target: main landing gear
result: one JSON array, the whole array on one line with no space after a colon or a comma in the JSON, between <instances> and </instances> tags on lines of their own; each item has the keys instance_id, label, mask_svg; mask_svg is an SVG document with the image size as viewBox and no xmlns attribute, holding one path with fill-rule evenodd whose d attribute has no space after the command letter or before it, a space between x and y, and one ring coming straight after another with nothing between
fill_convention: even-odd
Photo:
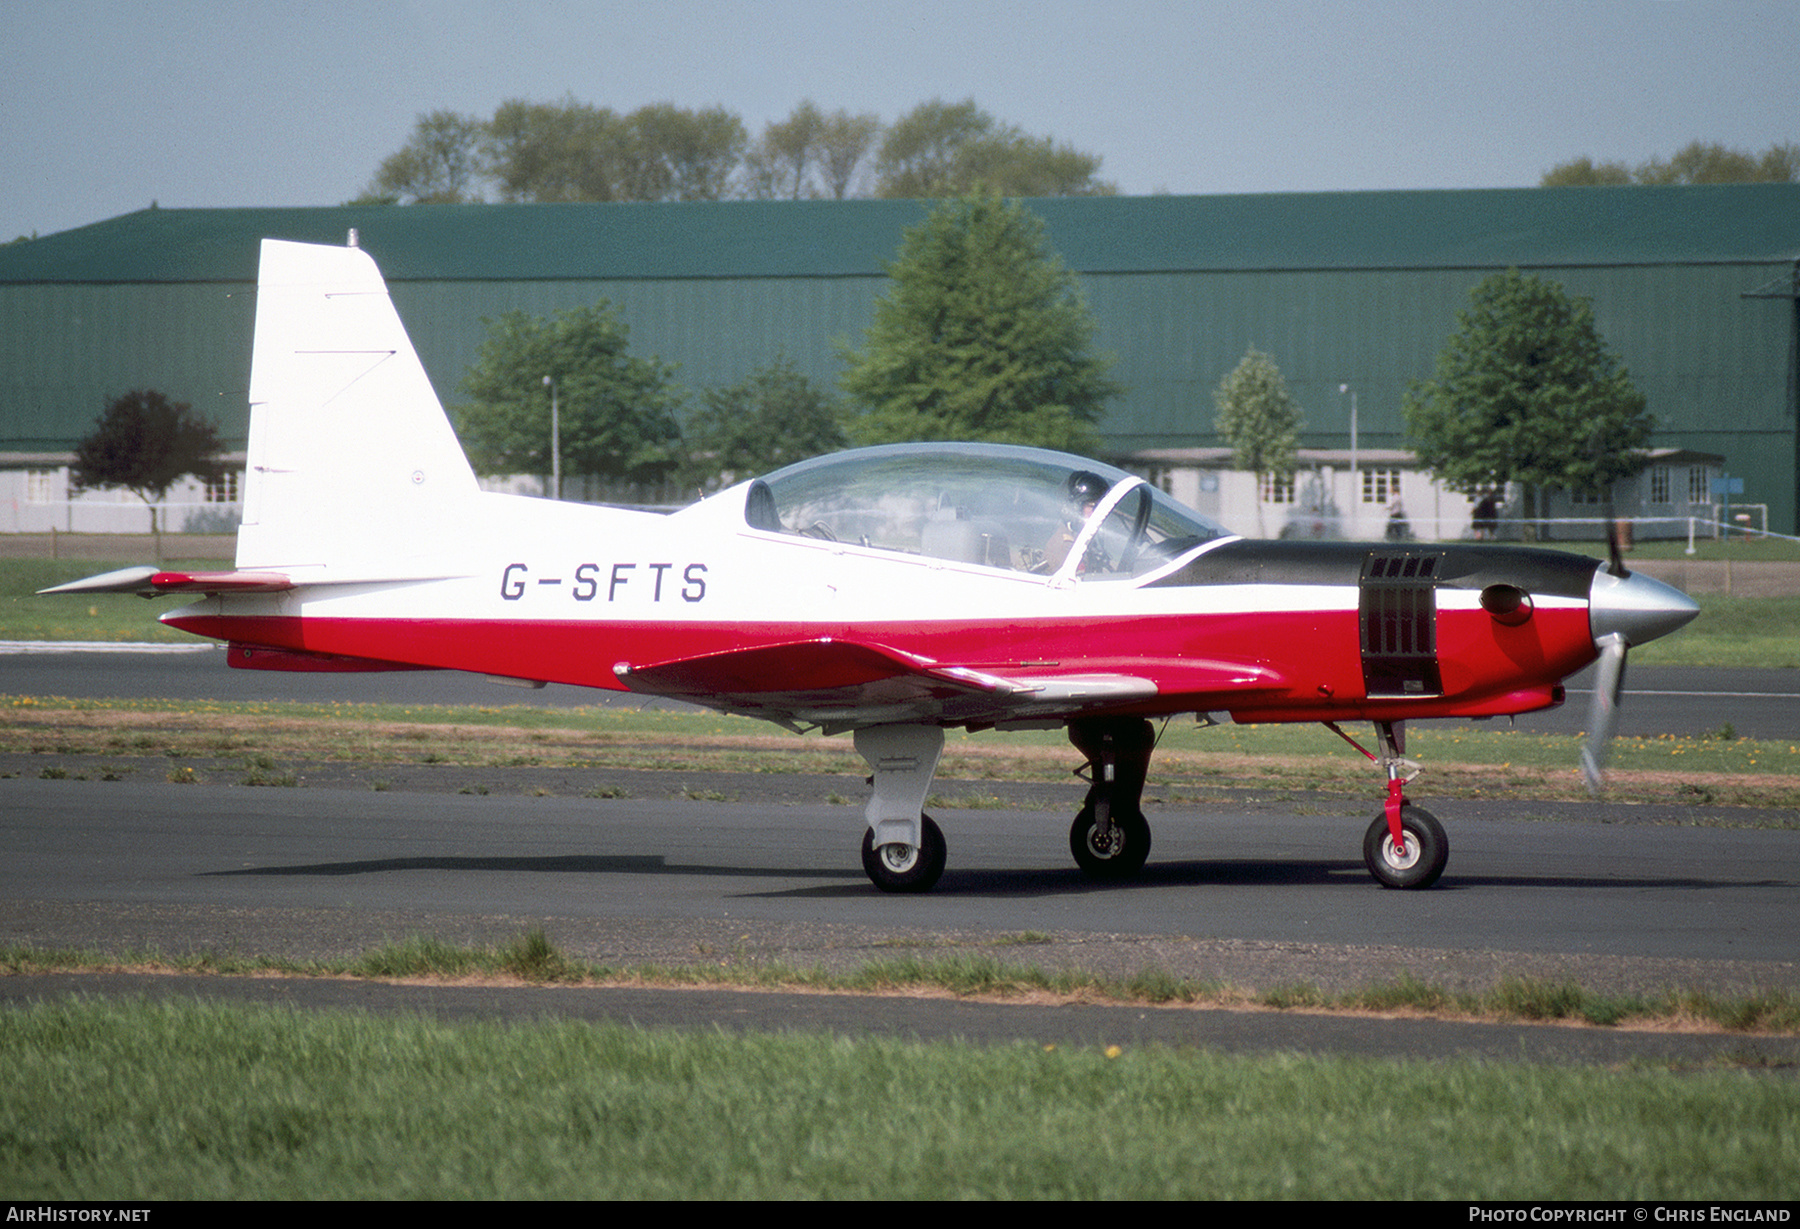
<instances>
[{"instance_id":1,"label":"main landing gear","mask_svg":"<svg viewBox=\"0 0 1800 1229\"><path fill-rule=\"evenodd\" d=\"M1371 874L1383 887L1399 889L1425 889L1436 883L1448 862L1449 844L1441 824L1431 813L1410 803L1404 796L1404 785L1418 775L1418 765L1404 758L1404 721L1375 722L1381 750L1379 755L1367 751L1334 724L1325 724L1370 759L1381 764L1387 776L1387 799L1382 813L1376 817L1364 836L1363 847L1364 861Z\"/></svg>"},{"instance_id":2,"label":"main landing gear","mask_svg":"<svg viewBox=\"0 0 1800 1229\"><path fill-rule=\"evenodd\" d=\"M1088 794L1070 829L1070 849L1078 866L1087 877L1107 882L1132 878L1142 869L1151 847L1150 828L1139 807L1156 738L1150 721L1140 718L1091 718L1072 720L1068 727L1070 741L1088 758L1084 770L1090 783Z\"/></svg>"},{"instance_id":3,"label":"main landing gear","mask_svg":"<svg viewBox=\"0 0 1800 1229\"><path fill-rule=\"evenodd\" d=\"M854 744L872 770L873 794L865 812L868 825L861 844L864 871L877 888L891 893L923 893L935 886L945 866L948 851L940 828L921 810L942 753L944 734L940 727L917 725L868 726L855 731Z\"/></svg>"},{"instance_id":4,"label":"main landing gear","mask_svg":"<svg viewBox=\"0 0 1800 1229\"><path fill-rule=\"evenodd\" d=\"M921 810L945 745L942 728L922 724L865 727L854 732L855 746L871 768L873 784L861 854L865 872L877 888L892 893L929 892L943 872L948 851L941 829ZM1072 719L1068 724L1069 739L1084 756L1089 790L1070 830L1069 844L1078 867L1091 879L1116 882L1132 878L1142 870L1151 848L1151 832L1140 806L1155 740L1154 726L1142 717ZM1384 768L1387 780L1387 803L1364 835L1363 852L1369 872L1384 888L1427 889L1439 879L1448 860L1449 843L1436 817L1406 799L1403 787L1417 775L1418 766L1404 757L1404 722L1376 722L1380 753L1370 753L1332 722L1327 726Z\"/></svg>"},{"instance_id":5,"label":"main landing gear","mask_svg":"<svg viewBox=\"0 0 1800 1229\"><path fill-rule=\"evenodd\" d=\"M944 734L938 726L892 725L860 728L854 734L855 747L871 768L873 792L865 814L867 822L861 853L864 870L875 887L891 893L923 893L933 888L944 870L948 850L940 828L921 810L943 750ZM1069 738L1088 760L1084 768L1090 782L1087 797L1070 830L1070 849L1079 867L1090 878L1103 881L1127 880L1140 872L1150 851L1151 834L1139 805L1156 739L1153 726L1143 718L1090 718L1069 722Z\"/></svg>"}]
</instances>

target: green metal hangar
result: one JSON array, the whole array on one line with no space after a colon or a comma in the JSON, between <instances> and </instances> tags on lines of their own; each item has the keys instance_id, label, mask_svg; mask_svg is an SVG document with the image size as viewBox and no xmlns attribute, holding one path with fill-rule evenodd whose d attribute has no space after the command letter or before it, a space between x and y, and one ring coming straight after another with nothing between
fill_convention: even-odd
<instances>
[{"instance_id":1,"label":"green metal hangar","mask_svg":"<svg viewBox=\"0 0 1800 1229\"><path fill-rule=\"evenodd\" d=\"M1766 504L1770 529L1795 531L1800 470L1795 403L1800 399L1800 184L1048 199L1029 202L1083 285L1125 391L1102 426L1109 454L1169 471L1182 455L1217 458L1212 390L1252 346L1275 357L1307 417L1303 448L1347 459L1355 405L1358 452L1403 469L1402 394L1409 380L1429 376L1472 286L1489 273L1515 266L1553 279L1593 302L1600 330L1628 367L1658 422L1655 448L1715 458L1744 485L1732 504ZM154 388L212 414L226 439L242 444L258 240L264 236L342 244L352 228L381 266L427 368L448 403L482 336L482 318L518 307L538 314L604 297L619 305L637 352L680 364L679 379L693 390L732 382L783 354L821 384L836 384L838 342L859 340L905 228L926 216L928 201L845 201L615 205L493 205L144 211L0 249L0 530L29 528L31 502L65 501L68 454L107 400L133 388Z\"/></svg>"}]
</instances>

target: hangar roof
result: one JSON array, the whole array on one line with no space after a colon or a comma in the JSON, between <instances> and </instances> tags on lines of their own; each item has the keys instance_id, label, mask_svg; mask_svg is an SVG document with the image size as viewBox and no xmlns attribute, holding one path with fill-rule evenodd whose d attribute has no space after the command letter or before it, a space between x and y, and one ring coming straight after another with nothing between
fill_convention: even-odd
<instances>
[{"instance_id":1,"label":"hangar roof","mask_svg":"<svg viewBox=\"0 0 1800 1229\"><path fill-rule=\"evenodd\" d=\"M391 280L565 280L878 276L895 249L899 230L924 218L932 202L910 200L637 204L505 204L146 210L0 249L0 283L142 283L254 281L257 242L262 236L341 244L352 226ZM1593 266L1767 263L1800 260L1800 183L1658 187L1577 188L1035 199L1028 203L1048 224L1052 242L1071 268L1082 273Z\"/></svg>"}]
</instances>

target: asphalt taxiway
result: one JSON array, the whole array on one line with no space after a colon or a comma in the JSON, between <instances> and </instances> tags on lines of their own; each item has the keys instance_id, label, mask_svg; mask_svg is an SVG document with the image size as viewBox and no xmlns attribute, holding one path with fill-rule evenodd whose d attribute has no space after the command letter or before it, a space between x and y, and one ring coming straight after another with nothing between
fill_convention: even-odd
<instances>
[{"instance_id":1,"label":"asphalt taxiway","mask_svg":"<svg viewBox=\"0 0 1800 1229\"><path fill-rule=\"evenodd\" d=\"M1621 991L1800 989L1800 836L1791 814L1580 803L1445 802L1435 807L1451 835L1451 868L1432 892L1385 892L1369 881L1358 851L1373 807L1347 797L1229 791L1220 802L1149 807L1156 845L1141 881L1102 887L1079 878L1064 837L1079 786L939 783L941 794L982 793L1000 805L937 812L950 844L950 869L930 896L886 897L866 883L856 856L864 788L858 778L484 768L481 795L454 769L412 765L381 785L301 770L299 788L164 783L165 764L107 757L112 769L41 779L23 756L0 785L0 944L128 952L239 952L302 958L346 955L415 934L461 943L504 943L539 925L571 957L608 964L775 964L845 970L898 955L965 956L1126 977L1150 971L1255 990L1302 983L1342 990L1406 977L1462 989L1522 976ZM116 695L138 676L159 695L270 677L226 670L213 654L86 657L55 686L5 660L0 692L72 695L89 670ZM775 1009L676 994L662 1009L692 1023L726 1023L770 1009L791 1027L826 1011L817 1001ZM877 1000L831 1008L871 1030L921 1011L960 1031L968 1005L906 1006ZM444 687L464 703L514 695L452 674L365 677L372 687ZM1147 1009L1124 1009L1100 1030L1114 1036L1202 1036ZM1001 1028L1078 1040L1101 1017L1067 1008ZM509 1012L518 992L484 989L426 1008L451 1013ZM1263 1012L1260 1023L1228 1026L1265 1048L1312 1047ZM61 993L68 979L7 978L0 998ZM334 1000L344 992L285 983L261 993L266 1001ZM283 685L324 683L345 699L342 677L274 676ZM410 991L356 991L408 1011ZM1521 1055L1534 1052L1516 1037L1495 1044ZM1355 1042L1359 1053L1402 1042Z\"/></svg>"}]
</instances>

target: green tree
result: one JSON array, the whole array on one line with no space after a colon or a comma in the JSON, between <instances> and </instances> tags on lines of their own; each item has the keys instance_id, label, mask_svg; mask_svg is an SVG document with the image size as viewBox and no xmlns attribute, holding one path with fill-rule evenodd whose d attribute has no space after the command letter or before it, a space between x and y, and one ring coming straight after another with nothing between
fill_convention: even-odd
<instances>
[{"instance_id":1,"label":"green tree","mask_svg":"<svg viewBox=\"0 0 1800 1229\"><path fill-rule=\"evenodd\" d=\"M695 485L715 487L770 471L790 463L843 448L848 442L839 418L838 407L829 392L812 383L785 356L756 371L739 384L704 391L699 408L689 416L684 434L688 446L690 479Z\"/></svg>"},{"instance_id":2,"label":"green tree","mask_svg":"<svg viewBox=\"0 0 1800 1229\"><path fill-rule=\"evenodd\" d=\"M1277 364L1270 356L1251 347L1235 369L1225 377L1213 392L1216 407L1215 430L1233 449L1233 464L1237 469L1260 476L1267 474L1290 480L1296 471L1299 436L1303 421ZM1256 504L1260 531L1262 513L1260 498Z\"/></svg>"},{"instance_id":3,"label":"green tree","mask_svg":"<svg viewBox=\"0 0 1800 1229\"><path fill-rule=\"evenodd\" d=\"M571 96L558 103L532 103L517 99L502 102L487 125L484 148L487 168L497 182L501 200L527 202L719 200L729 195L747 140L740 118L719 106L692 112L669 103L652 104L622 116L607 108L581 103Z\"/></svg>"},{"instance_id":4,"label":"green tree","mask_svg":"<svg viewBox=\"0 0 1800 1229\"><path fill-rule=\"evenodd\" d=\"M1772 182L1793 182L1800 178L1800 144L1774 143L1761 156L1713 142L1693 141L1668 159L1654 157L1632 168L1620 162L1595 163L1586 156L1559 164L1543 175L1540 187L1576 186L1659 185Z\"/></svg>"},{"instance_id":5,"label":"green tree","mask_svg":"<svg viewBox=\"0 0 1800 1229\"><path fill-rule=\"evenodd\" d=\"M748 152L745 160L746 194L754 200L803 199L812 195L812 179L817 159L817 143L825 120L815 103L808 99L802 101L785 121L767 123L760 139Z\"/></svg>"},{"instance_id":6,"label":"green tree","mask_svg":"<svg viewBox=\"0 0 1800 1229\"><path fill-rule=\"evenodd\" d=\"M543 378L556 381L563 472L638 482L657 482L670 475L679 458L680 434L677 415L681 399L672 382L674 369L655 359L640 359L627 354L628 330L611 305L602 300L593 306L563 310L546 319L517 310L487 321L488 331L460 386L471 401L456 408L457 430L476 470L486 474L525 473L548 475L552 469L551 397Z\"/></svg>"},{"instance_id":7,"label":"green tree","mask_svg":"<svg viewBox=\"0 0 1800 1229\"><path fill-rule=\"evenodd\" d=\"M827 117L811 100L804 100L785 121L768 123L761 138L744 157L745 194L754 199L844 199L858 179L881 127L876 115L851 115L842 109Z\"/></svg>"},{"instance_id":8,"label":"green tree","mask_svg":"<svg viewBox=\"0 0 1800 1229\"><path fill-rule=\"evenodd\" d=\"M1800 182L1800 143L1779 143L1772 146L1762 154L1758 162L1759 182Z\"/></svg>"},{"instance_id":9,"label":"green tree","mask_svg":"<svg viewBox=\"0 0 1800 1229\"><path fill-rule=\"evenodd\" d=\"M626 199L638 201L706 201L726 199L743 156L748 138L739 116L721 107L690 111L665 102L641 107L625 120L632 139Z\"/></svg>"},{"instance_id":10,"label":"green tree","mask_svg":"<svg viewBox=\"0 0 1800 1229\"><path fill-rule=\"evenodd\" d=\"M442 109L418 116L413 135L403 147L383 160L360 201L393 200L404 203L455 203L481 200L480 182L485 172L481 151L486 126L477 118Z\"/></svg>"},{"instance_id":11,"label":"green tree","mask_svg":"<svg viewBox=\"0 0 1800 1229\"><path fill-rule=\"evenodd\" d=\"M123 488L138 496L150 508L152 531L161 541L156 506L174 484L186 475L213 481L224 472L218 456L221 447L213 424L193 412L190 404L170 401L164 394L151 390L133 390L113 400L95 421L92 430L77 444L71 475L73 490Z\"/></svg>"},{"instance_id":12,"label":"green tree","mask_svg":"<svg viewBox=\"0 0 1800 1229\"><path fill-rule=\"evenodd\" d=\"M1640 166L1634 174L1638 182L1652 185L1756 182L1760 174L1760 164L1754 155L1719 144L1694 141L1667 160L1653 157Z\"/></svg>"},{"instance_id":13,"label":"green tree","mask_svg":"<svg viewBox=\"0 0 1800 1229\"><path fill-rule=\"evenodd\" d=\"M611 201L628 199L625 193L633 141L626 122L610 109L578 102L571 96L558 103L533 103L514 98L501 103L486 126L483 148L487 169L497 183L501 201L560 203L583 201Z\"/></svg>"},{"instance_id":14,"label":"green tree","mask_svg":"<svg viewBox=\"0 0 1800 1229\"><path fill-rule=\"evenodd\" d=\"M860 351L845 348L841 388L867 410L849 421L850 435L864 443L930 439L1020 443L1087 452L1099 442L1094 426L1119 388L1106 377L1113 360L1090 353L1096 325L1072 274L1050 247L1042 221L1017 202L985 194L942 202L924 222L907 229Z\"/></svg>"},{"instance_id":15,"label":"green tree","mask_svg":"<svg viewBox=\"0 0 1800 1229\"><path fill-rule=\"evenodd\" d=\"M1621 162L1606 162L1597 164L1589 157L1583 156L1557 165L1543 175L1540 181L1540 187L1595 186L1622 186L1631 184L1633 180L1631 168Z\"/></svg>"},{"instance_id":16,"label":"green tree","mask_svg":"<svg viewBox=\"0 0 1800 1229\"><path fill-rule=\"evenodd\" d=\"M823 195L838 200L865 194L862 188L871 154L883 128L879 117L871 113L855 114L841 109L826 117L818 139L818 174L823 187Z\"/></svg>"},{"instance_id":17,"label":"green tree","mask_svg":"<svg viewBox=\"0 0 1800 1229\"><path fill-rule=\"evenodd\" d=\"M1654 426L1644 398L1598 332L1588 300L1570 297L1559 284L1514 270L1487 277L1472 290L1469 308L1458 314L1458 328L1439 355L1433 379L1413 382L1406 394L1402 411L1421 460L1453 489L1472 494L1516 481L1526 486L1526 519L1536 517L1537 492L1544 487L1598 493L1640 467L1632 452L1646 446Z\"/></svg>"},{"instance_id":18,"label":"green tree","mask_svg":"<svg viewBox=\"0 0 1800 1229\"><path fill-rule=\"evenodd\" d=\"M664 101L623 114L567 96L556 102L503 101L488 120L443 109L419 116L408 143L382 161L375 176L353 203L434 203L481 201L485 190L508 202L715 201L739 194L758 199L839 199L870 194L890 198L944 198L983 190L1009 196L1111 195L1117 186L1097 178L1102 158L1001 123L970 100L952 104L937 99L917 106L886 130L875 114L825 113L806 99L784 120L770 124L752 145L739 116L721 106L692 110Z\"/></svg>"},{"instance_id":19,"label":"green tree","mask_svg":"<svg viewBox=\"0 0 1800 1229\"><path fill-rule=\"evenodd\" d=\"M883 139L876 161L878 198L940 198L985 191L1007 196L1112 195L1117 187L1095 178L1102 159L1053 142L1050 138L1031 138L1013 126L1003 125L969 99L952 105L939 99L923 103L894 123Z\"/></svg>"}]
</instances>

